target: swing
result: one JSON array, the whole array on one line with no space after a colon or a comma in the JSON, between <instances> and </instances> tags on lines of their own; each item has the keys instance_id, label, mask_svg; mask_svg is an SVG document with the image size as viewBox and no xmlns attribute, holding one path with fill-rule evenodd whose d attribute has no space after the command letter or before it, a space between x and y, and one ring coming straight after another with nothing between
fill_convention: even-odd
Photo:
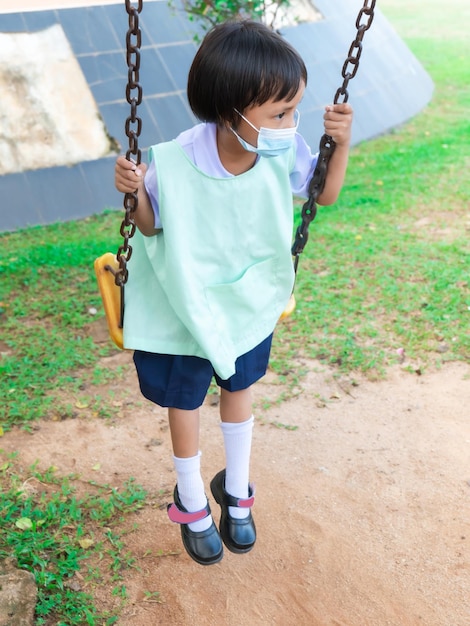
<instances>
[{"instance_id":1,"label":"swing","mask_svg":"<svg viewBox=\"0 0 470 626\"><path fill-rule=\"evenodd\" d=\"M94 267L106 317L110 337L119 349L123 349L124 297L124 287L128 278L127 264L132 254L132 247L129 242L137 229L132 216L138 205L137 193L125 193L124 198L125 213L120 230L123 241L116 254L108 252L97 258L94 263ZM130 114L125 121L125 131L130 143L125 157L131 161L131 154L136 165L141 164L141 151L137 143L142 129L142 120L137 115L137 107L142 103L142 88L139 82L141 35L139 24L139 16L143 7L143 0L137 0L137 6L133 6L132 0L125 0L125 6L129 19L129 28L126 35L128 82L126 89L126 98L131 108ZM317 200L324 188L329 161L335 149L335 141L325 133L320 140L318 160L308 190L308 198L301 209L301 222L296 231L291 251L296 275L300 257L308 240L308 229L317 212ZM342 69L343 84L337 89L334 99L334 104L347 102L349 97L347 88L350 80L356 75L362 50L362 42L364 34L370 27L374 18L374 11L376 0L365 0L356 20L357 34L351 45ZM287 319L297 307L293 290L288 303L279 320Z\"/></svg>"}]
</instances>

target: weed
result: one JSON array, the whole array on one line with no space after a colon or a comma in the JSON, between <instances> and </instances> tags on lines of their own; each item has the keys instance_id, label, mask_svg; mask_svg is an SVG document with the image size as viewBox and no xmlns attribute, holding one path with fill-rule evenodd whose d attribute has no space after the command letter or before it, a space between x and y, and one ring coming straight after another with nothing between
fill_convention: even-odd
<instances>
[{"instance_id":1,"label":"weed","mask_svg":"<svg viewBox=\"0 0 470 626\"><path fill-rule=\"evenodd\" d=\"M147 602L162 604L163 600L160 592L156 591L152 592L148 591L144 591L144 601Z\"/></svg>"},{"instance_id":2,"label":"weed","mask_svg":"<svg viewBox=\"0 0 470 626\"><path fill-rule=\"evenodd\" d=\"M2 511L0 522L0 559L13 556L21 568L33 572L38 588L36 615L38 625L54 622L68 625L113 623L113 616L108 613L99 613L94 606L92 590L94 585L106 583L110 580L116 582L117 595L122 599L126 597L121 575L124 570L135 565L135 558L126 551L122 538L124 532L111 529L118 523L123 524L124 517L144 506L146 492L131 479L120 490L104 485L89 485L93 492L79 497L74 486L75 476L60 477L52 467L41 473L34 465L24 474L17 466L17 454L8 456L0 468L0 507ZM72 584L79 572L85 572L83 578L90 591L81 590L81 585ZM87 566L87 561L93 560L99 553L100 567ZM101 535L101 542L95 539Z\"/></svg>"},{"instance_id":3,"label":"weed","mask_svg":"<svg viewBox=\"0 0 470 626\"><path fill-rule=\"evenodd\" d=\"M290 431L294 431L298 430L298 426L294 425L291 425L279 422L273 421L271 421L270 424L275 427L279 429L284 429Z\"/></svg>"}]
</instances>

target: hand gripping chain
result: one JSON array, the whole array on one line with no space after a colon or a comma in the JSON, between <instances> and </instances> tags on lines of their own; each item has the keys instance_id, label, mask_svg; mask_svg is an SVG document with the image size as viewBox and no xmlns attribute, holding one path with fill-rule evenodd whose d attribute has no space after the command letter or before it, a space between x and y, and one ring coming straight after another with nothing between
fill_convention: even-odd
<instances>
[{"instance_id":1,"label":"hand gripping chain","mask_svg":"<svg viewBox=\"0 0 470 626\"><path fill-rule=\"evenodd\" d=\"M291 250L294 258L294 267L297 272L299 257L308 240L308 230L310 224L316 216L317 208L317 200L324 189L329 161L335 149L336 145L331 136L324 134L320 141L318 161L308 189L309 197L302 207L301 216L302 220L296 231L294 242ZM366 31L370 28L374 17L374 11L376 0L364 0L364 5L360 10L356 20L357 34L351 45L345 62L342 69L343 83L336 93L334 99L334 104L347 102L349 97L347 88L350 80L356 75L359 65L359 61L362 51L362 40Z\"/></svg>"}]
</instances>

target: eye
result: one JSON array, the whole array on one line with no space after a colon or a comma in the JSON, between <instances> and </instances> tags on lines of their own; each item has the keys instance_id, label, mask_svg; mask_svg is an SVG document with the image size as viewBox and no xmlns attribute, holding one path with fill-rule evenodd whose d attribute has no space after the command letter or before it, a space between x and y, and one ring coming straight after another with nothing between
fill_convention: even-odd
<instances>
[{"instance_id":1,"label":"eye","mask_svg":"<svg viewBox=\"0 0 470 626\"><path fill-rule=\"evenodd\" d=\"M279 114L275 117L282 120L285 115L285 112L283 112Z\"/></svg>"}]
</instances>

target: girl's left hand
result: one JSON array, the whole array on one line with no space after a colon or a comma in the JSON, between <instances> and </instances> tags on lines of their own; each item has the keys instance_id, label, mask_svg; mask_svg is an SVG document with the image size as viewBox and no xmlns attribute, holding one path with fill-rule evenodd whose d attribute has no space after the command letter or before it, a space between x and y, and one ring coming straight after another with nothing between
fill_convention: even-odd
<instances>
[{"instance_id":1,"label":"girl's left hand","mask_svg":"<svg viewBox=\"0 0 470 626\"><path fill-rule=\"evenodd\" d=\"M331 136L337 145L343 145L348 146L350 142L352 121L353 117L353 110L350 104L346 103L339 104L332 104L325 107L324 122L325 133Z\"/></svg>"}]
</instances>

